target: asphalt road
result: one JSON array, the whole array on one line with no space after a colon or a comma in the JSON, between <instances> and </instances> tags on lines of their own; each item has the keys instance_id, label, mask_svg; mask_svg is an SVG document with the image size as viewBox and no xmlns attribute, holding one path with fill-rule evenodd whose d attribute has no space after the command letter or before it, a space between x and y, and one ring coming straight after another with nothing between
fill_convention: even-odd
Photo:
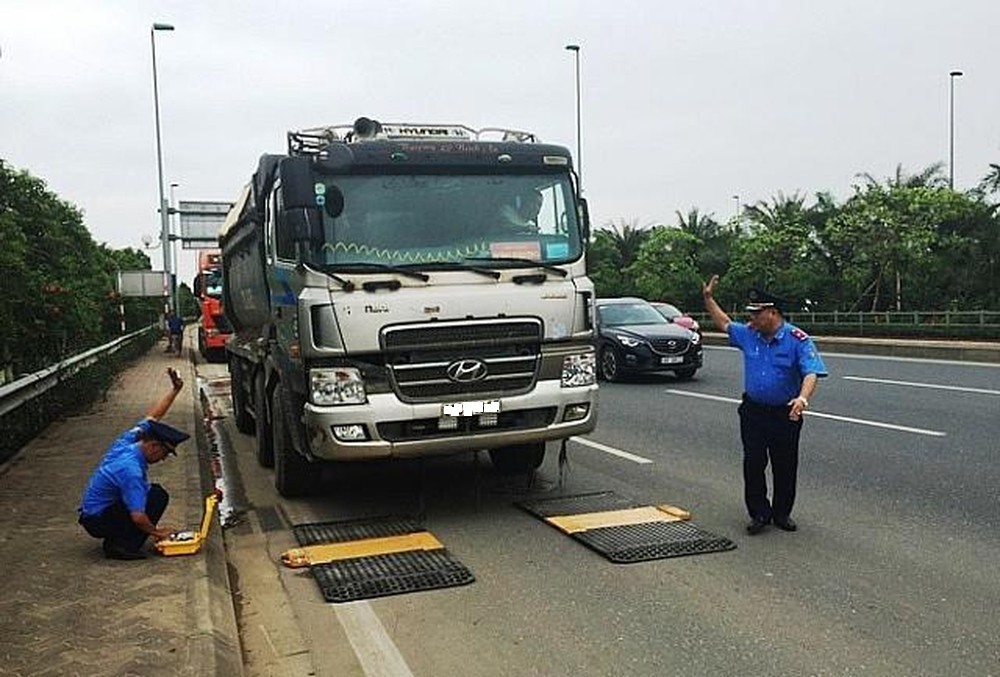
<instances>
[{"instance_id":1,"label":"asphalt road","mask_svg":"<svg viewBox=\"0 0 1000 677\"><path fill-rule=\"evenodd\" d=\"M585 440L571 442L566 484L559 488L554 446L534 483L494 474L485 455L478 466L469 456L436 459L421 467L410 462L326 468L323 496L299 501L282 501L271 485L271 473L255 465L252 439L221 420L231 495L241 522L226 533L249 675L286 672L342 675L1000 675L1000 540L997 492L1000 485L1000 367L969 364L825 355L832 376L822 381L803 430L796 534L771 529L756 537L745 535L735 403L741 389L739 353L710 347L704 368L692 382L657 376L602 386L599 428ZM342 605L325 604L310 575L277 564L281 551L294 545L288 524L378 515L415 514L477 577L473 585ZM615 566L514 506L520 499L609 489L642 502L684 506L699 526L737 542L734 551ZM224 366L199 365L203 376L225 376ZM221 396L215 409L224 413L229 404Z\"/></svg>"}]
</instances>

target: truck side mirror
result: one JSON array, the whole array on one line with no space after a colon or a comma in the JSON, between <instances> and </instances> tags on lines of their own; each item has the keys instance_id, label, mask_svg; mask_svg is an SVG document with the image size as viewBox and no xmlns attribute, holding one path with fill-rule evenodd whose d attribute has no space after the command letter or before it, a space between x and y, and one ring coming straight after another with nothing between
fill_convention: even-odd
<instances>
[{"instance_id":1,"label":"truck side mirror","mask_svg":"<svg viewBox=\"0 0 1000 677\"><path fill-rule=\"evenodd\" d=\"M305 208L317 208L317 203L310 158L302 157L284 158L280 163L279 170L283 203L284 209L291 210Z\"/></svg>"},{"instance_id":2,"label":"truck side mirror","mask_svg":"<svg viewBox=\"0 0 1000 677\"><path fill-rule=\"evenodd\" d=\"M585 247L590 239L590 227L589 210L587 200L581 196L578 199L578 218L582 227L582 237Z\"/></svg>"},{"instance_id":3,"label":"truck side mirror","mask_svg":"<svg viewBox=\"0 0 1000 677\"><path fill-rule=\"evenodd\" d=\"M316 190L311 160L305 157L291 157L282 159L279 165L279 175L281 182L281 210L278 220L278 226L281 231L278 235L279 244L282 241L318 243L322 241L323 234L321 213L319 209L322 200Z\"/></svg>"}]
</instances>

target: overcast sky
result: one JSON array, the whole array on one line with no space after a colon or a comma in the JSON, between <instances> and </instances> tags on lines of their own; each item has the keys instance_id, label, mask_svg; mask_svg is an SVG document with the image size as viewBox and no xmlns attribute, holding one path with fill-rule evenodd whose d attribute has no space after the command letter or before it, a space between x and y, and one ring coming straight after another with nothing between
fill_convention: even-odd
<instances>
[{"instance_id":1,"label":"overcast sky","mask_svg":"<svg viewBox=\"0 0 1000 677\"><path fill-rule=\"evenodd\" d=\"M962 70L955 82L955 187L972 187L1000 157L1000 0L613 0L565 0L322 2L243 0L239 2L0 0L0 158L43 179L55 193L81 207L93 238L112 247L142 247L143 234L159 239L156 157L150 38L152 22L171 23L177 30L156 33L165 183L178 182L177 200L233 200L264 152L284 152L286 130L352 121L362 115L392 122L447 122L526 129L576 152L575 63L565 44L580 44L582 92L582 178L594 222L676 223L675 211L697 207L723 221L734 216L737 194L744 205L782 193L831 191L839 201L849 196L859 171L889 177L900 162L909 173L949 159L949 70ZM194 252L180 252L180 280L191 282ZM159 249L148 251L156 269L163 267Z\"/></svg>"}]
</instances>

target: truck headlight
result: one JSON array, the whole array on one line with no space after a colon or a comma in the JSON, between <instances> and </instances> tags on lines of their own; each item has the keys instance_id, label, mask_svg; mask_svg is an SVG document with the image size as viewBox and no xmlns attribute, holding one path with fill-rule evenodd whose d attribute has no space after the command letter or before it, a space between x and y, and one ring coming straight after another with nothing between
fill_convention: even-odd
<instances>
[{"instance_id":1,"label":"truck headlight","mask_svg":"<svg viewBox=\"0 0 1000 677\"><path fill-rule=\"evenodd\" d=\"M562 364L561 387L575 387L593 385L596 381L596 360L595 353L591 351L583 354L565 356Z\"/></svg>"},{"instance_id":2,"label":"truck headlight","mask_svg":"<svg viewBox=\"0 0 1000 677\"><path fill-rule=\"evenodd\" d=\"M331 368L316 368L310 369L310 398L313 403L320 406L355 404L364 404L366 400L366 393L363 379L359 369L348 367L333 367Z\"/></svg>"}]
</instances>

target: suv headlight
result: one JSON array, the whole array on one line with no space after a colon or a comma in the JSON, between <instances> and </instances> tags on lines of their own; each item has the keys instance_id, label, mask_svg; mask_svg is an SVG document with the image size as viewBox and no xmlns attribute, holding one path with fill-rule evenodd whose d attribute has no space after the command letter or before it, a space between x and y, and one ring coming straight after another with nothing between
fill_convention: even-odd
<instances>
[{"instance_id":1,"label":"suv headlight","mask_svg":"<svg viewBox=\"0 0 1000 677\"><path fill-rule=\"evenodd\" d=\"M698 333L691 331L692 335L690 339L691 344L696 345L700 343L701 341L701 337Z\"/></svg>"},{"instance_id":2,"label":"suv headlight","mask_svg":"<svg viewBox=\"0 0 1000 677\"><path fill-rule=\"evenodd\" d=\"M617 336L617 340L624 346L630 348L634 348L639 346L643 344L643 341L632 337L626 336Z\"/></svg>"},{"instance_id":3,"label":"suv headlight","mask_svg":"<svg viewBox=\"0 0 1000 677\"><path fill-rule=\"evenodd\" d=\"M561 379L561 387L575 387L593 385L596 381L596 360L595 353L591 351L586 353L566 356L563 361Z\"/></svg>"},{"instance_id":4,"label":"suv headlight","mask_svg":"<svg viewBox=\"0 0 1000 677\"><path fill-rule=\"evenodd\" d=\"M316 368L310 369L310 398L313 403L320 406L355 404L364 404L366 400L366 393L363 379L360 370L350 367L333 367L331 368Z\"/></svg>"}]
</instances>

